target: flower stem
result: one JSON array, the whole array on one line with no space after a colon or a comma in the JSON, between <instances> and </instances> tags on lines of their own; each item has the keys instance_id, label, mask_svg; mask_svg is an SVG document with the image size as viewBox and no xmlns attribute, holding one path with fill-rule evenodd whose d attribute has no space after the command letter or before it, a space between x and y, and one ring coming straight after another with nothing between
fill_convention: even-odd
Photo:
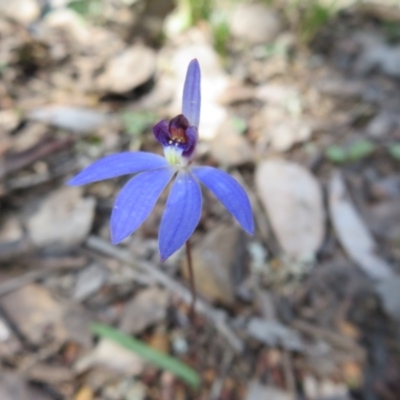
<instances>
[{"instance_id":1,"label":"flower stem","mask_svg":"<svg viewBox=\"0 0 400 400\"><path fill-rule=\"evenodd\" d=\"M196 295L195 280L192 261L191 248L190 240L188 239L186 242L186 255L188 268L189 276L189 283L192 296L192 300L190 306L189 313L189 317L193 323L195 316L195 311Z\"/></svg>"}]
</instances>

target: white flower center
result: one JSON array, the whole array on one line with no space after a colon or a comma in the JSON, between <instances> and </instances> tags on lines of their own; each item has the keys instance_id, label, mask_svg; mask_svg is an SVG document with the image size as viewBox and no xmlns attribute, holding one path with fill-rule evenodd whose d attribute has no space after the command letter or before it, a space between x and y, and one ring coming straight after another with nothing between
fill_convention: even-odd
<instances>
[{"instance_id":1,"label":"white flower center","mask_svg":"<svg viewBox=\"0 0 400 400\"><path fill-rule=\"evenodd\" d=\"M164 155L169 164L174 165L178 165L185 166L188 164L188 160L184 157L182 156L183 150L178 147L174 146L165 146L164 149Z\"/></svg>"}]
</instances>

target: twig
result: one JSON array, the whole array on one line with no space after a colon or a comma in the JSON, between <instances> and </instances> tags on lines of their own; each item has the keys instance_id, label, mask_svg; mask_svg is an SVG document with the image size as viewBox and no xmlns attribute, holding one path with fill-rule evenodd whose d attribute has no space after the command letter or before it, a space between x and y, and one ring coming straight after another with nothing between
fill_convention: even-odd
<instances>
[{"instance_id":1,"label":"twig","mask_svg":"<svg viewBox=\"0 0 400 400\"><path fill-rule=\"evenodd\" d=\"M58 272L65 269L75 269L82 268L86 263L86 258L79 258L76 260L71 260L71 258L67 258L66 259L56 260L52 260L55 262L53 263L49 260L44 263L45 267L38 270L30 271L14 278L7 279L5 282L0 283L0 296L5 295L37 280L41 279L45 277L51 273Z\"/></svg>"},{"instance_id":2,"label":"twig","mask_svg":"<svg viewBox=\"0 0 400 400\"><path fill-rule=\"evenodd\" d=\"M192 300L190 306L189 313L189 317L193 322L195 319L195 313L196 293L195 280L192 262L190 239L188 239L186 243L186 252L187 262L189 274L189 280L190 288L192 295Z\"/></svg>"},{"instance_id":3,"label":"twig","mask_svg":"<svg viewBox=\"0 0 400 400\"><path fill-rule=\"evenodd\" d=\"M366 354L364 349L357 343L353 340L347 337L341 335L335 332L315 326L305 321L301 320L296 320L292 322L291 326L296 329L304 333L326 341L336 348L339 348L354 355L357 359L361 360L365 360Z\"/></svg>"},{"instance_id":4,"label":"twig","mask_svg":"<svg viewBox=\"0 0 400 400\"><path fill-rule=\"evenodd\" d=\"M48 142L42 142L32 147L24 152L20 153L16 155L10 160L5 162L5 165L0 165L0 179L7 175L11 173L21 169L31 164L36 161L41 159L55 152L60 150L73 143L76 140L72 137L68 137L61 139L55 140Z\"/></svg>"},{"instance_id":5,"label":"twig","mask_svg":"<svg viewBox=\"0 0 400 400\"><path fill-rule=\"evenodd\" d=\"M291 355L287 349L283 348L283 367L286 385L288 390L291 394L292 399L296 399L296 383L293 369L293 365Z\"/></svg>"},{"instance_id":6,"label":"twig","mask_svg":"<svg viewBox=\"0 0 400 400\"><path fill-rule=\"evenodd\" d=\"M132 257L128 251L122 249L112 245L99 237L90 236L86 243L87 247L91 249L102 253L108 256L130 265L152 276L156 281L174 294L178 294L187 304L191 304L192 300L192 294L188 289L153 265L148 262L140 260L132 260ZM200 299L197 299L195 306L196 311L205 315L214 324L216 329L224 336L232 347L237 353L241 353L244 348L244 344L237 336L228 325L225 320L224 313L210 306Z\"/></svg>"}]
</instances>

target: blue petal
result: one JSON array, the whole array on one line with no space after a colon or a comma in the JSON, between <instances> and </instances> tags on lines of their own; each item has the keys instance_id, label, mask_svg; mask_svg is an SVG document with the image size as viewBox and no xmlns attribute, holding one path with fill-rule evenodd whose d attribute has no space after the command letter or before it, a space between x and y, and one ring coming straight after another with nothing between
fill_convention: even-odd
<instances>
[{"instance_id":1,"label":"blue petal","mask_svg":"<svg viewBox=\"0 0 400 400\"><path fill-rule=\"evenodd\" d=\"M194 231L200 219L202 204L202 199L201 190L199 185L190 172L180 171L171 189L167 202L165 211L162 218L159 233L159 247L161 258L163 261L176 251L187 241Z\"/></svg>"},{"instance_id":2,"label":"blue petal","mask_svg":"<svg viewBox=\"0 0 400 400\"><path fill-rule=\"evenodd\" d=\"M164 167L169 165L164 157L152 153L142 152L124 152L120 153L114 154L105 157L93 163L83 170L69 181L67 185L78 186L111 178L123 175L136 173L141 171Z\"/></svg>"},{"instance_id":3,"label":"blue petal","mask_svg":"<svg viewBox=\"0 0 400 400\"><path fill-rule=\"evenodd\" d=\"M188 67L184 86L182 108L182 112L185 117L189 120L190 125L198 127L199 123L200 115L201 98L200 83L201 78L200 67L197 59L193 59L190 63Z\"/></svg>"},{"instance_id":4,"label":"blue petal","mask_svg":"<svg viewBox=\"0 0 400 400\"><path fill-rule=\"evenodd\" d=\"M176 170L170 167L152 170L141 173L132 178L123 188L117 197L113 209L111 217L111 238L113 244L117 244L136 230L150 214L162 192L173 176Z\"/></svg>"},{"instance_id":5,"label":"blue petal","mask_svg":"<svg viewBox=\"0 0 400 400\"><path fill-rule=\"evenodd\" d=\"M245 231L250 234L254 234L254 223L252 211L249 199L246 192L238 182L228 174L218 169L205 166L207 167L195 167L191 169L193 173L222 203L236 219Z\"/></svg>"}]
</instances>

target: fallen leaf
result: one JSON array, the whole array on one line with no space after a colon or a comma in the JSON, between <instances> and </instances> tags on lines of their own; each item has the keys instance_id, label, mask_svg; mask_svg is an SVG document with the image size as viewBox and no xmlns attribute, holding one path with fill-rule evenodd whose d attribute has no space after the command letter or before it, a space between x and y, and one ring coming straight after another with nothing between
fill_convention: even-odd
<instances>
[{"instance_id":1,"label":"fallen leaf","mask_svg":"<svg viewBox=\"0 0 400 400\"><path fill-rule=\"evenodd\" d=\"M251 44L256 44L260 43L265 44L273 41L283 28L281 17L274 9L263 4L239 4L236 8L230 20L230 30L233 36L239 39L247 41Z\"/></svg>"},{"instance_id":2,"label":"fallen leaf","mask_svg":"<svg viewBox=\"0 0 400 400\"><path fill-rule=\"evenodd\" d=\"M38 108L29 113L28 118L37 121L44 123L63 129L78 133L90 132L94 131L105 124L110 118L110 116L103 112L98 110L68 106L52 105L44 107Z\"/></svg>"},{"instance_id":3,"label":"fallen leaf","mask_svg":"<svg viewBox=\"0 0 400 400\"><path fill-rule=\"evenodd\" d=\"M160 321L164 320L166 317L166 312L168 305L169 294L166 291L155 286L151 288L142 290L130 301L125 306L121 320L120 329L126 333L137 334L142 332L149 327Z\"/></svg>"},{"instance_id":4,"label":"fallen leaf","mask_svg":"<svg viewBox=\"0 0 400 400\"><path fill-rule=\"evenodd\" d=\"M227 167L236 166L243 164L248 163L253 161L253 151L245 137L237 132L234 127L231 120L226 120L219 128L215 137L211 142L210 147L211 155L217 160L219 164Z\"/></svg>"},{"instance_id":5,"label":"fallen leaf","mask_svg":"<svg viewBox=\"0 0 400 400\"><path fill-rule=\"evenodd\" d=\"M313 130L312 124L305 120L298 118L291 118L286 117L285 120L275 123L274 123L264 131L264 133L273 150L280 151L287 151L294 145L309 140L311 137Z\"/></svg>"},{"instance_id":6,"label":"fallen leaf","mask_svg":"<svg viewBox=\"0 0 400 400\"><path fill-rule=\"evenodd\" d=\"M39 208L28 220L27 225L29 234L33 242L38 246L56 245L67 246L71 246L81 243L87 236L91 228L94 216L95 199L91 197L86 198L82 198L82 188L65 186L49 194L41 204Z\"/></svg>"},{"instance_id":7,"label":"fallen leaf","mask_svg":"<svg viewBox=\"0 0 400 400\"><path fill-rule=\"evenodd\" d=\"M380 280L389 277L393 274L391 267L388 263L376 255L376 244L350 199L346 189L344 181L340 173L335 173L332 177L329 184L329 206L331 219L340 242L349 256L370 278Z\"/></svg>"},{"instance_id":8,"label":"fallen leaf","mask_svg":"<svg viewBox=\"0 0 400 400\"><path fill-rule=\"evenodd\" d=\"M273 159L259 163L255 176L256 188L261 201L269 216L275 234L284 252L292 258L299 260L307 260L314 257L323 240L325 219L321 189L318 182L310 172L300 165L279 159Z\"/></svg>"},{"instance_id":9,"label":"fallen leaf","mask_svg":"<svg viewBox=\"0 0 400 400\"><path fill-rule=\"evenodd\" d=\"M64 340L66 335L62 322L62 308L60 304L54 300L47 289L37 284L30 284L20 289L3 296L0 300L0 305L14 325L30 344L39 345L50 337L57 340Z\"/></svg>"},{"instance_id":10,"label":"fallen leaf","mask_svg":"<svg viewBox=\"0 0 400 400\"><path fill-rule=\"evenodd\" d=\"M23 377L15 373L6 373L2 371L0 375L0 400L51 400L49 396L43 391L38 388L33 387L28 384Z\"/></svg>"},{"instance_id":11,"label":"fallen leaf","mask_svg":"<svg viewBox=\"0 0 400 400\"><path fill-rule=\"evenodd\" d=\"M47 384L52 385L57 385L65 383L70 381L75 378L73 371L68 367L58 365L46 364L39 361L26 371L25 374L30 380Z\"/></svg>"},{"instance_id":12,"label":"fallen leaf","mask_svg":"<svg viewBox=\"0 0 400 400\"><path fill-rule=\"evenodd\" d=\"M41 9L40 11L39 3L35 0L14 0L10 2L4 1L0 1L0 15L3 15L25 26L27 26L35 21L40 15Z\"/></svg>"},{"instance_id":13,"label":"fallen leaf","mask_svg":"<svg viewBox=\"0 0 400 400\"><path fill-rule=\"evenodd\" d=\"M247 328L248 334L265 344L272 347L282 346L292 351L302 351L304 347L302 340L298 332L292 329L286 327L277 321L263 319L254 317L250 319Z\"/></svg>"},{"instance_id":14,"label":"fallen leaf","mask_svg":"<svg viewBox=\"0 0 400 400\"><path fill-rule=\"evenodd\" d=\"M74 298L81 301L89 297L98 291L103 285L106 281L107 277L107 270L99 265L95 263L90 265L83 269L78 273L73 295Z\"/></svg>"},{"instance_id":15,"label":"fallen leaf","mask_svg":"<svg viewBox=\"0 0 400 400\"><path fill-rule=\"evenodd\" d=\"M92 400L94 396L93 390L88 386L84 386L80 388L80 389L76 394L74 397L74 400Z\"/></svg>"},{"instance_id":16,"label":"fallen leaf","mask_svg":"<svg viewBox=\"0 0 400 400\"><path fill-rule=\"evenodd\" d=\"M6 314L18 331L31 345L39 345L49 339L60 343L64 343L67 339L79 343L85 347L89 347L91 343L91 338L88 323L88 315L83 308L75 303L64 305L54 299L50 292L44 287L38 284L29 284L20 289L5 295L0 298L0 305Z\"/></svg>"},{"instance_id":17,"label":"fallen leaf","mask_svg":"<svg viewBox=\"0 0 400 400\"><path fill-rule=\"evenodd\" d=\"M236 226L230 226L220 225L206 234L201 243L192 251L193 269L197 289L202 295L214 302L220 302L226 305L233 305L235 298L235 287L233 277L235 269L240 269L246 254L246 250L243 240L244 238L241 229ZM187 259L184 257L181 268L185 278L188 279Z\"/></svg>"},{"instance_id":18,"label":"fallen leaf","mask_svg":"<svg viewBox=\"0 0 400 400\"><path fill-rule=\"evenodd\" d=\"M114 93L126 93L147 82L154 75L156 66L156 57L155 52L151 48L140 45L135 45L128 48L110 60L107 65L103 74L98 77L97 82L98 87L103 91Z\"/></svg>"},{"instance_id":19,"label":"fallen leaf","mask_svg":"<svg viewBox=\"0 0 400 400\"><path fill-rule=\"evenodd\" d=\"M137 355L131 352L119 344L112 340L104 337L91 352L85 355L76 362L74 366L75 371L80 374L95 366L103 366L116 371L127 376L137 376L143 371L144 363L142 359Z\"/></svg>"}]
</instances>

